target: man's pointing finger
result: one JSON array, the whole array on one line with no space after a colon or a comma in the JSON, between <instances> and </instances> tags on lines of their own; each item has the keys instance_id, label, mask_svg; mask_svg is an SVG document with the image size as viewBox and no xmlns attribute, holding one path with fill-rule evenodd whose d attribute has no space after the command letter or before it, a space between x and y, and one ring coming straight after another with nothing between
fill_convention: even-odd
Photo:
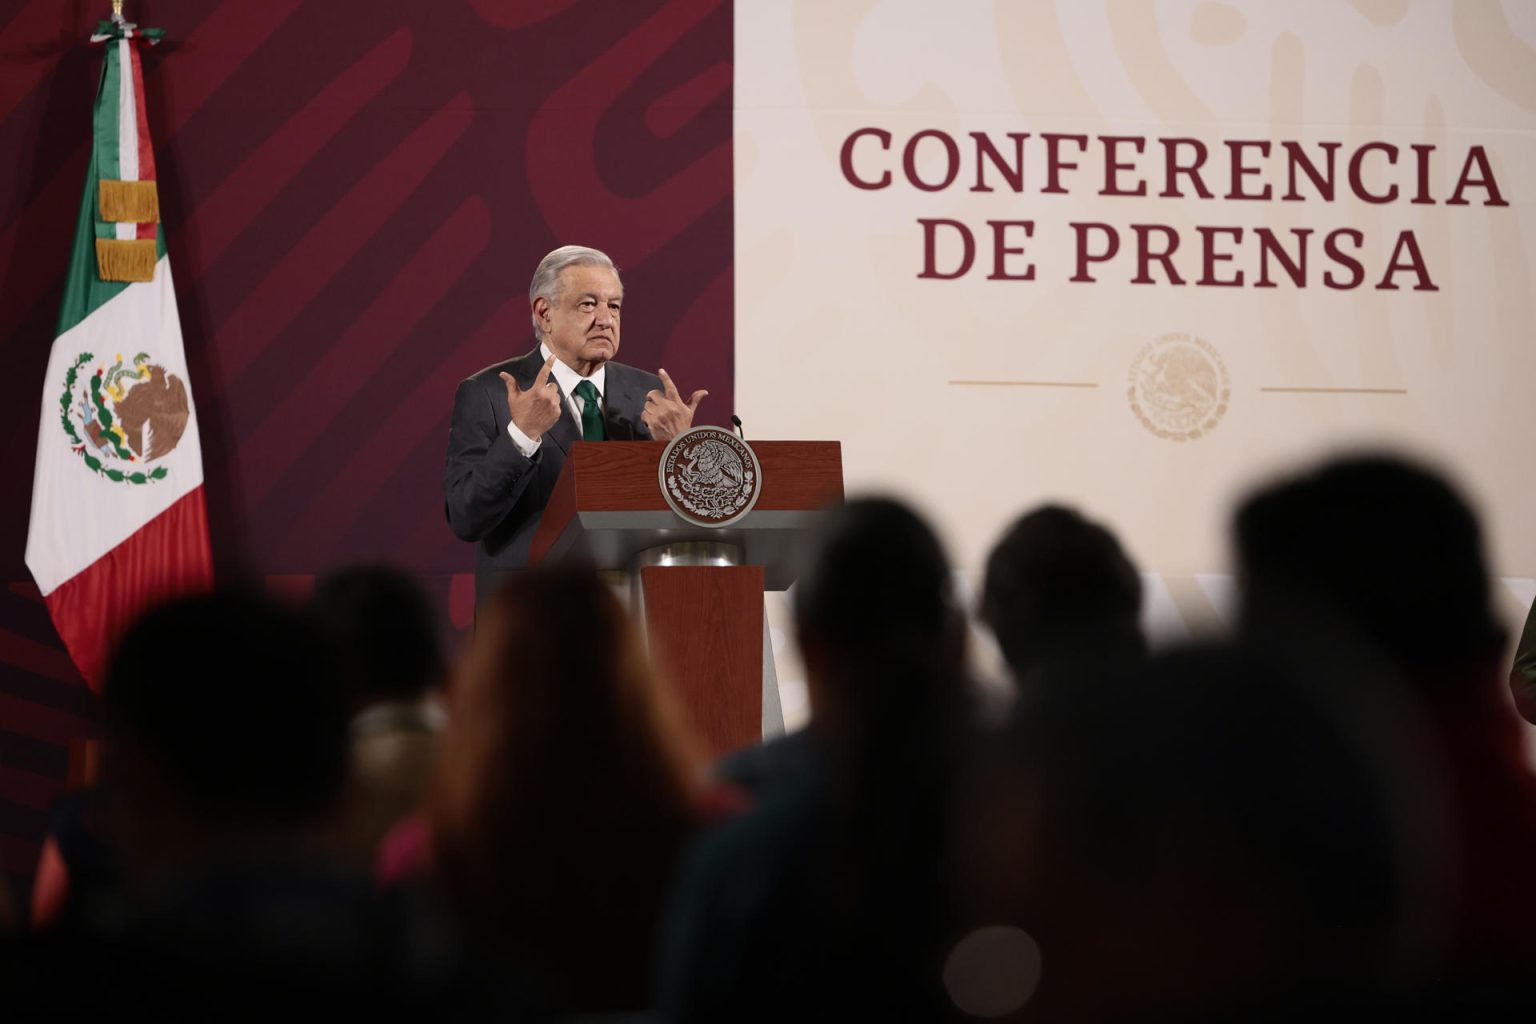
<instances>
[{"instance_id":1,"label":"man's pointing finger","mask_svg":"<svg viewBox=\"0 0 1536 1024\"><path fill-rule=\"evenodd\" d=\"M544 387L548 383L556 357L552 354L546 361L541 368L535 380L534 385L536 389Z\"/></svg>"}]
</instances>

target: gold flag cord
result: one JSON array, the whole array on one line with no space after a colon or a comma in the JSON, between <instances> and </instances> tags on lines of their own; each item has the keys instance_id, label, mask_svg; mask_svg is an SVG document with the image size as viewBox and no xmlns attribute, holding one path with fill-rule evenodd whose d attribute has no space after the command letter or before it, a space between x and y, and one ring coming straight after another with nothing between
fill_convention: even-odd
<instances>
[{"instance_id":1,"label":"gold flag cord","mask_svg":"<svg viewBox=\"0 0 1536 1024\"><path fill-rule=\"evenodd\" d=\"M160 220L156 182L152 180L103 180L99 182L99 211L102 220L107 222L154 223Z\"/></svg>"},{"instance_id":2,"label":"gold flag cord","mask_svg":"<svg viewBox=\"0 0 1536 1024\"><path fill-rule=\"evenodd\" d=\"M147 282L153 280L158 253L156 239L132 239L126 240L98 238L95 242L99 278L104 281L117 282Z\"/></svg>"}]
</instances>

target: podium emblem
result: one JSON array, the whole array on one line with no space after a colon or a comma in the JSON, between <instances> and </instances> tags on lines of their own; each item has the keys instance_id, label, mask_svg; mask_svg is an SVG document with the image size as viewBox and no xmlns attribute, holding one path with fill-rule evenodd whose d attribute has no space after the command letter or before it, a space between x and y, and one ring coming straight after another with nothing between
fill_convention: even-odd
<instances>
[{"instance_id":1,"label":"podium emblem","mask_svg":"<svg viewBox=\"0 0 1536 1024\"><path fill-rule=\"evenodd\" d=\"M680 517L693 524L706 527L724 527L734 523L751 512L760 495L762 480L760 463L753 449L741 438L719 427L702 426L689 429L672 440L662 454L658 472L661 489L670 508Z\"/></svg>"}]
</instances>

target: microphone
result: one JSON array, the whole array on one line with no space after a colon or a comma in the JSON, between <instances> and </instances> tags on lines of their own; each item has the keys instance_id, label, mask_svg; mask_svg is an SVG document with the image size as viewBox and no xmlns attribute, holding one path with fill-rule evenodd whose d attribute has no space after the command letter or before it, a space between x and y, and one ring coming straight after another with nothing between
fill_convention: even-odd
<instances>
[{"instance_id":1,"label":"microphone","mask_svg":"<svg viewBox=\"0 0 1536 1024\"><path fill-rule=\"evenodd\" d=\"M744 432L741 419L734 413L730 416L730 420L737 430L739 435L744 442L745 440Z\"/></svg>"}]
</instances>

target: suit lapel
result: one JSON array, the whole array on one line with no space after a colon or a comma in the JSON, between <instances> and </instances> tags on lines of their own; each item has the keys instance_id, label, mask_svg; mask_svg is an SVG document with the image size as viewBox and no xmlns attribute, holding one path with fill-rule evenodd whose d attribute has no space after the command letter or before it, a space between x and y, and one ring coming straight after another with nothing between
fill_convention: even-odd
<instances>
[{"instance_id":1,"label":"suit lapel","mask_svg":"<svg viewBox=\"0 0 1536 1024\"><path fill-rule=\"evenodd\" d=\"M563 453L568 454L571 443L581 438L581 431L573 416L569 399L556 381L556 389L560 392L561 414L555 425L548 431L547 436L553 439Z\"/></svg>"},{"instance_id":2,"label":"suit lapel","mask_svg":"<svg viewBox=\"0 0 1536 1024\"><path fill-rule=\"evenodd\" d=\"M610 362L607 374L607 391L604 402L606 434L609 440L650 440L649 433L640 417L644 406L644 393L637 390L636 382L617 365Z\"/></svg>"}]
</instances>

